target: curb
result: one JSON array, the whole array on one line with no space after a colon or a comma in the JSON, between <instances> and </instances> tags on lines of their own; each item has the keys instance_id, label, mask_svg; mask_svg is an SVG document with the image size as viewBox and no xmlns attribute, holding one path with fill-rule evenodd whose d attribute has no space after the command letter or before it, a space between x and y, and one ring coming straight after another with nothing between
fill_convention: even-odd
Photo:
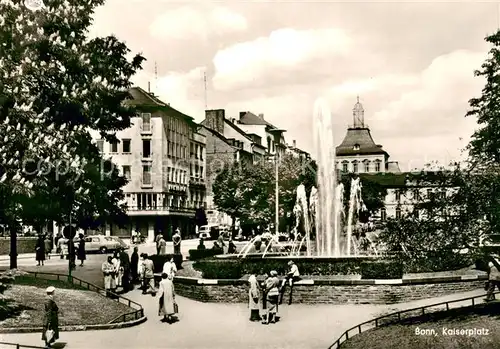
<instances>
[{"instance_id":1,"label":"curb","mask_svg":"<svg viewBox=\"0 0 500 349\"><path fill-rule=\"evenodd\" d=\"M110 324L83 325L78 325L60 326L58 331L65 332L87 331L94 330L106 330L126 328L136 326L141 324L148 320L145 315L144 317L134 320L125 322ZM20 327L18 328L0 328L0 332L5 334L10 333L31 333L42 332L43 328L41 327Z\"/></svg>"}]
</instances>

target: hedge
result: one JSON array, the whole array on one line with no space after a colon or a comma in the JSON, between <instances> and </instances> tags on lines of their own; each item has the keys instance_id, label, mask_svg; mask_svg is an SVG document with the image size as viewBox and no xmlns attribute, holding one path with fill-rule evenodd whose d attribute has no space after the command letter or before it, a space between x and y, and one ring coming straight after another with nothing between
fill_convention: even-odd
<instances>
[{"instance_id":1,"label":"hedge","mask_svg":"<svg viewBox=\"0 0 500 349\"><path fill-rule=\"evenodd\" d=\"M212 257L216 255L223 254L223 249L192 249L190 250L189 251L189 259L192 261L200 260L201 259L208 258Z\"/></svg>"},{"instance_id":2,"label":"hedge","mask_svg":"<svg viewBox=\"0 0 500 349\"><path fill-rule=\"evenodd\" d=\"M401 279L403 276L403 264L399 262L395 261L370 261L366 262L361 262L361 279Z\"/></svg>"},{"instance_id":3,"label":"hedge","mask_svg":"<svg viewBox=\"0 0 500 349\"><path fill-rule=\"evenodd\" d=\"M409 260L401 259L404 264L404 271L410 273L423 273L427 272L450 271L461 269L474 264L475 259L471 255L456 253L441 253L434 255L429 253L424 257L414 260Z\"/></svg>"},{"instance_id":4,"label":"hedge","mask_svg":"<svg viewBox=\"0 0 500 349\"><path fill-rule=\"evenodd\" d=\"M182 269L182 265L183 259L182 254L168 254L164 255L150 255L149 258L153 261L154 267L154 273L161 273L163 269L163 265L173 257L174 259L174 263L175 263L178 270Z\"/></svg>"},{"instance_id":5,"label":"hedge","mask_svg":"<svg viewBox=\"0 0 500 349\"><path fill-rule=\"evenodd\" d=\"M37 238L35 237L17 237L17 254L31 253L35 253L35 249ZM10 237L0 237L0 255L10 255Z\"/></svg>"}]
</instances>

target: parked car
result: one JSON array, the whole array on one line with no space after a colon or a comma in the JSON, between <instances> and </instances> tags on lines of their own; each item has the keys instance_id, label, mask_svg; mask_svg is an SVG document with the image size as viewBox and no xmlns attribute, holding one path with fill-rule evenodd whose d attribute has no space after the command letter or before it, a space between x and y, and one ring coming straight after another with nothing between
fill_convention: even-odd
<instances>
[{"instance_id":1,"label":"parked car","mask_svg":"<svg viewBox=\"0 0 500 349\"><path fill-rule=\"evenodd\" d=\"M200 227L198 231L198 234L199 238L202 238L206 240L214 239L213 233L216 229L218 232L218 226L216 225L208 224L210 225L205 225Z\"/></svg>"},{"instance_id":2,"label":"parked car","mask_svg":"<svg viewBox=\"0 0 500 349\"><path fill-rule=\"evenodd\" d=\"M85 248L86 252L96 252L105 253L112 252L118 249L123 248L127 249L130 247L120 238L113 236L95 235L85 236ZM79 239L80 238L75 238L75 244Z\"/></svg>"}]
</instances>

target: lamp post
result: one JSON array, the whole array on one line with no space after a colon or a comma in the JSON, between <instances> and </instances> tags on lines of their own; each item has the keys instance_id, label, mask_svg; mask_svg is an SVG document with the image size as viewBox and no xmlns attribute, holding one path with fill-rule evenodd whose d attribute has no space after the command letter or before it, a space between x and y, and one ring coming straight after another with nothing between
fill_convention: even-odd
<instances>
[{"instance_id":1,"label":"lamp post","mask_svg":"<svg viewBox=\"0 0 500 349\"><path fill-rule=\"evenodd\" d=\"M272 129L267 131L274 136L275 152L275 234L278 235L279 233L279 157L280 155L278 149L281 144L281 138L283 134L287 130L277 129Z\"/></svg>"}]
</instances>

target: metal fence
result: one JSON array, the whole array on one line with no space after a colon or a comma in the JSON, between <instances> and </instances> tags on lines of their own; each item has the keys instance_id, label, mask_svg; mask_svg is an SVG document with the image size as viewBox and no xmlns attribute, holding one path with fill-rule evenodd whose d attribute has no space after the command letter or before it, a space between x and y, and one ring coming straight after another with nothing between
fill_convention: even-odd
<instances>
[{"instance_id":1,"label":"metal fence","mask_svg":"<svg viewBox=\"0 0 500 349\"><path fill-rule=\"evenodd\" d=\"M45 347L34 346L28 345L24 345L16 343L2 342L0 342L0 349L11 349L15 348L18 349L26 348L37 349L45 349Z\"/></svg>"},{"instance_id":2,"label":"metal fence","mask_svg":"<svg viewBox=\"0 0 500 349\"><path fill-rule=\"evenodd\" d=\"M110 294L113 300L128 305L128 307L135 309L134 311L121 315L110 321L109 324L137 320L144 317L144 309L140 304L122 296L121 295L109 292L102 288L76 277L62 274L41 272L26 272L36 278L47 280L54 280L68 282L94 292L98 293L103 296Z\"/></svg>"},{"instance_id":3,"label":"metal fence","mask_svg":"<svg viewBox=\"0 0 500 349\"><path fill-rule=\"evenodd\" d=\"M417 316L421 316L439 311L462 308L472 306L472 307L482 303L482 302L476 302L476 299L482 299L486 296L484 295L474 296L448 301L399 311L384 315L371 320L366 321L351 328L345 331L328 349L336 349L340 348L342 344L350 338L367 330L383 326L400 322ZM460 302L467 302L470 301L470 304L458 306L450 306ZM500 294L500 292L495 292L494 294Z\"/></svg>"}]
</instances>

